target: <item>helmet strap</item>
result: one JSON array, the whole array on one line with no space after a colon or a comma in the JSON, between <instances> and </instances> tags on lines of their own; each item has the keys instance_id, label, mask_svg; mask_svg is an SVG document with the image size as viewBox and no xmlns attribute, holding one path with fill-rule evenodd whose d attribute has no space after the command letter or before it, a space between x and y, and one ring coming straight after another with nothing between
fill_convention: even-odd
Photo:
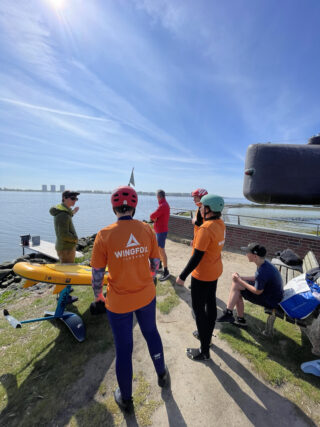
<instances>
[{"instance_id":1,"label":"helmet strap","mask_svg":"<svg viewBox=\"0 0 320 427\"><path fill-rule=\"evenodd\" d=\"M204 221L206 221L210 219L211 219L211 217L207 217L207 215L212 213L212 212L208 206L204 206Z\"/></svg>"}]
</instances>

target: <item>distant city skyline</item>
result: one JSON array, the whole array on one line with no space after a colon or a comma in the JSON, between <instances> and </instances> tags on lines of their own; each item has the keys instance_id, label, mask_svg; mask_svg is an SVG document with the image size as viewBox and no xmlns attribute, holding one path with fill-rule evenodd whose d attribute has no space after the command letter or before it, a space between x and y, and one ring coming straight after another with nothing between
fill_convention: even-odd
<instances>
[{"instance_id":1,"label":"distant city skyline","mask_svg":"<svg viewBox=\"0 0 320 427\"><path fill-rule=\"evenodd\" d=\"M48 190L44 190L43 187L46 185L42 185L42 188L39 189L29 188L14 188L0 187L0 191L4 191L31 192L44 192L53 193L51 192L60 193L64 191L65 190L58 189L60 190L55 189L54 191ZM75 191L79 191L81 193L89 193L108 194L112 193L113 190L105 190L107 191L99 190L89 190L77 188L72 189ZM191 193L175 192L166 192L166 195L185 196L190 197ZM137 190L137 193L143 195L156 195L157 191L146 192Z\"/></svg>"},{"instance_id":2,"label":"distant city skyline","mask_svg":"<svg viewBox=\"0 0 320 427\"><path fill-rule=\"evenodd\" d=\"M169 192L190 192L197 187L206 188L209 192L231 197L242 197L245 155L249 144L261 142L303 144L313 135L320 132L319 76L320 62L319 1L277 0L231 0L224 2L217 0L135 0L127 2L110 0L14 0L1 0L0 5L1 68L0 75L0 186L14 188L37 188L65 183L66 188L105 191L127 183L134 166L136 189L149 192L162 188Z\"/></svg>"},{"instance_id":3,"label":"distant city skyline","mask_svg":"<svg viewBox=\"0 0 320 427\"><path fill-rule=\"evenodd\" d=\"M60 185L60 186L59 190L56 190L56 185L50 185L50 192L58 191L61 192L65 191L65 185ZM48 189L48 185L46 184L42 184L42 189L41 191L45 192L49 191Z\"/></svg>"}]
</instances>

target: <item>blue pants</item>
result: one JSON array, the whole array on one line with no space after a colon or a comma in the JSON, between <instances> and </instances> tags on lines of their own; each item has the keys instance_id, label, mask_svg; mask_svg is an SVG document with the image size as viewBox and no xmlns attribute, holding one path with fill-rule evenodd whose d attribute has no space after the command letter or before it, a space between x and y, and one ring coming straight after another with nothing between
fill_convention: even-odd
<instances>
[{"instance_id":1,"label":"blue pants","mask_svg":"<svg viewBox=\"0 0 320 427\"><path fill-rule=\"evenodd\" d=\"M167 236L168 233L166 232L162 232L160 233L156 233L157 243L159 247L164 249L165 248L165 244Z\"/></svg>"},{"instance_id":2,"label":"blue pants","mask_svg":"<svg viewBox=\"0 0 320 427\"><path fill-rule=\"evenodd\" d=\"M107 314L114 338L116 350L116 375L123 400L132 398L132 362L133 340L133 313L135 313L142 333L147 343L149 351L151 357L156 371L159 376L165 372L165 367L162 342L156 324L156 297L151 303L133 312L119 314L107 310Z\"/></svg>"}]
</instances>

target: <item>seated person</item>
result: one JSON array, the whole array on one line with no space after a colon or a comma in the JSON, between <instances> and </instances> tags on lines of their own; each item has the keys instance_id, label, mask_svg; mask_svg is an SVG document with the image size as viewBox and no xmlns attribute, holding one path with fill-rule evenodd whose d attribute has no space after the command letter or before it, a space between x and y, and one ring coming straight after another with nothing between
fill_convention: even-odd
<instances>
[{"instance_id":1,"label":"seated person","mask_svg":"<svg viewBox=\"0 0 320 427\"><path fill-rule=\"evenodd\" d=\"M229 296L226 310L224 310L223 315L218 318L217 322L226 323L234 323L239 326L246 327L246 322L244 318L244 305L243 298L255 304L270 308L276 307L283 297L283 287L281 275L274 265L265 259L266 253L266 248L258 243L251 243L246 247L240 248L245 251L249 262L254 262L257 266L257 270L254 277L242 277L237 273L233 273L232 278L232 284ZM233 314L233 308L236 307L237 313L236 320Z\"/></svg>"}]
</instances>

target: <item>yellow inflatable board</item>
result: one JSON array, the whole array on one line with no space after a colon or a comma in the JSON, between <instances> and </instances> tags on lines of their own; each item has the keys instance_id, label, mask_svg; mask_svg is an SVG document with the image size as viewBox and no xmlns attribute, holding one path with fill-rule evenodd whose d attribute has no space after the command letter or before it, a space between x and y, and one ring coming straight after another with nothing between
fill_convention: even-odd
<instances>
[{"instance_id":1,"label":"yellow inflatable board","mask_svg":"<svg viewBox=\"0 0 320 427\"><path fill-rule=\"evenodd\" d=\"M33 264L26 262L18 262L13 268L14 272L20 276L26 279L25 287L28 287L40 282L50 283L60 285L83 285L91 286L91 277L92 271L91 267L77 264ZM104 277L104 284L107 285L107 270Z\"/></svg>"}]
</instances>

